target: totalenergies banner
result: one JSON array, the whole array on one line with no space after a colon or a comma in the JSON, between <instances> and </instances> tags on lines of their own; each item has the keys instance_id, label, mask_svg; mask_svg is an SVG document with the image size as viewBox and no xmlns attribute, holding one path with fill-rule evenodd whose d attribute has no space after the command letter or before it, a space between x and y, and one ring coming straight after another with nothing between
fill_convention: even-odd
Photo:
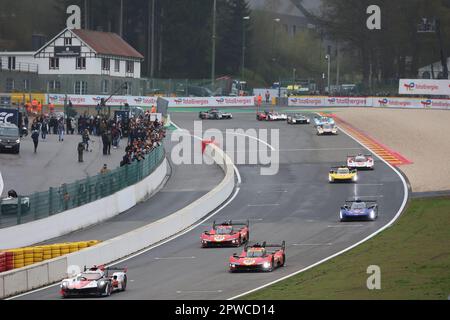
<instances>
[{"instance_id":1,"label":"totalenergies banner","mask_svg":"<svg viewBox=\"0 0 450 320\"><path fill-rule=\"evenodd\" d=\"M247 96L245 97L166 97L162 98L169 101L169 107L226 107L249 106L254 106L254 96ZM72 95L50 94L47 97L47 104L64 105L65 100L67 97L67 101L71 101L74 106L95 106L100 103L102 98L106 100L110 96L94 95ZM157 105L157 97L133 96L114 96L105 104L111 106L120 106L126 103L131 106L149 107Z\"/></svg>"},{"instance_id":2,"label":"totalenergies banner","mask_svg":"<svg viewBox=\"0 0 450 320\"><path fill-rule=\"evenodd\" d=\"M289 106L308 107L319 107L321 106L326 107L330 107L334 106L339 107L346 107L350 106L357 107L366 107L371 105L371 98L363 97L338 97L316 96L305 96L303 97L293 97L289 98L288 103Z\"/></svg>"},{"instance_id":3,"label":"totalenergies banner","mask_svg":"<svg viewBox=\"0 0 450 320\"><path fill-rule=\"evenodd\" d=\"M431 99L409 98L402 98L380 97L372 97L372 107L398 108L417 109L450 109L450 99Z\"/></svg>"},{"instance_id":4,"label":"totalenergies banner","mask_svg":"<svg viewBox=\"0 0 450 320\"><path fill-rule=\"evenodd\" d=\"M450 80L440 80L418 79L400 79L399 84L399 94L410 95L450 95Z\"/></svg>"},{"instance_id":5,"label":"totalenergies banner","mask_svg":"<svg viewBox=\"0 0 450 320\"><path fill-rule=\"evenodd\" d=\"M367 107L390 108L424 109L450 109L450 99L403 98L399 97L337 97L315 96L307 96L303 97L292 97L288 99L288 105L291 107Z\"/></svg>"}]
</instances>

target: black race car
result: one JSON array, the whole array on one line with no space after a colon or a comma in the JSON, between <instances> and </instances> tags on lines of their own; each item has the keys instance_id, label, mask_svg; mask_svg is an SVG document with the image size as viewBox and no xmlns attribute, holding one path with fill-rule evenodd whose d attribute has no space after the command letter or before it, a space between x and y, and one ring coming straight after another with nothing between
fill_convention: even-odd
<instances>
[{"instance_id":1,"label":"black race car","mask_svg":"<svg viewBox=\"0 0 450 320\"><path fill-rule=\"evenodd\" d=\"M199 112L199 118L202 119L212 119L216 120L225 119L232 119L232 114L223 112L217 109L211 109L207 111L203 111Z\"/></svg>"},{"instance_id":2,"label":"black race car","mask_svg":"<svg viewBox=\"0 0 450 320\"><path fill-rule=\"evenodd\" d=\"M308 124L310 123L310 119L307 117L303 115L299 114L295 114L293 115L288 115L287 119L287 123L290 124Z\"/></svg>"}]
</instances>

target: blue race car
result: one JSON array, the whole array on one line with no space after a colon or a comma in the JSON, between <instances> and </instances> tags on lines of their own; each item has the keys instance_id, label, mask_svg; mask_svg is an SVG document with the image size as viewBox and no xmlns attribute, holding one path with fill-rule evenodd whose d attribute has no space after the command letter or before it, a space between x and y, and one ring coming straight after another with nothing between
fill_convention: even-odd
<instances>
[{"instance_id":1,"label":"blue race car","mask_svg":"<svg viewBox=\"0 0 450 320\"><path fill-rule=\"evenodd\" d=\"M359 200L352 200L346 201L345 205L340 209L340 221L351 221L360 220L373 221L377 219L378 215L378 205L376 201L370 200L363 200L357 199Z\"/></svg>"},{"instance_id":2,"label":"blue race car","mask_svg":"<svg viewBox=\"0 0 450 320\"><path fill-rule=\"evenodd\" d=\"M315 119L314 120L315 126L321 126L327 124L334 125L335 123L334 119L330 117L317 116L313 118Z\"/></svg>"}]
</instances>

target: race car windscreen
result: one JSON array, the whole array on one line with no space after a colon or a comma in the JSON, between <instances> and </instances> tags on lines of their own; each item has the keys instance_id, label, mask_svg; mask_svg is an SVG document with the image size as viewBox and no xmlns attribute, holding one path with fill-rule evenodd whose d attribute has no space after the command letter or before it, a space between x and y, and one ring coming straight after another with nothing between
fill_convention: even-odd
<instances>
[{"instance_id":1,"label":"race car windscreen","mask_svg":"<svg viewBox=\"0 0 450 320\"><path fill-rule=\"evenodd\" d=\"M83 273L76 279L79 281L89 281L98 280L102 277L100 273Z\"/></svg>"},{"instance_id":2,"label":"race car windscreen","mask_svg":"<svg viewBox=\"0 0 450 320\"><path fill-rule=\"evenodd\" d=\"M358 162L362 162L366 161L366 158L363 156L359 156L354 159Z\"/></svg>"},{"instance_id":3,"label":"race car windscreen","mask_svg":"<svg viewBox=\"0 0 450 320\"><path fill-rule=\"evenodd\" d=\"M352 204L351 209L354 210L361 210L366 208L366 204L364 202L356 203L356 202Z\"/></svg>"},{"instance_id":4,"label":"race car windscreen","mask_svg":"<svg viewBox=\"0 0 450 320\"><path fill-rule=\"evenodd\" d=\"M339 168L337 171L338 174L349 174L349 169L347 168Z\"/></svg>"},{"instance_id":5,"label":"race car windscreen","mask_svg":"<svg viewBox=\"0 0 450 320\"><path fill-rule=\"evenodd\" d=\"M223 235L227 234L231 234L233 230L233 228L231 227L217 227L216 232L216 234Z\"/></svg>"},{"instance_id":6,"label":"race car windscreen","mask_svg":"<svg viewBox=\"0 0 450 320\"><path fill-rule=\"evenodd\" d=\"M257 257L263 257L265 253L265 251L263 250L253 250L251 249L247 251L247 255L245 256L254 258Z\"/></svg>"}]
</instances>

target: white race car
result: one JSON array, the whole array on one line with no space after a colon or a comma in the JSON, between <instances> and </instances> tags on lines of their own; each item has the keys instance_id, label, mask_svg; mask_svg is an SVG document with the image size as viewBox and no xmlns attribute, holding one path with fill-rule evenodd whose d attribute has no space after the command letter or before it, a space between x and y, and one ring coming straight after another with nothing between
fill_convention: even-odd
<instances>
[{"instance_id":1,"label":"white race car","mask_svg":"<svg viewBox=\"0 0 450 320\"><path fill-rule=\"evenodd\" d=\"M356 169L368 169L373 170L374 168L374 160L372 155L367 155L359 154L355 156L348 156L347 159L347 165L349 168Z\"/></svg>"},{"instance_id":2,"label":"white race car","mask_svg":"<svg viewBox=\"0 0 450 320\"><path fill-rule=\"evenodd\" d=\"M328 124L324 124L316 127L317 129L317 135L337 135L338 133L338 129L336 125Z\"/></svg>"},{"instance_id":3,"label":"white race car","mask_svg":"<svg viewBox=\"0 0 450 320\"><path fill-rule=\"evenodd\" d=\"M84 271L71 278L62 280L60 287L60 292L63 298L75 296L109 296L114 291L125 291L126 289L127 281L126 268L119 269L117 268L106 268L103 266L95 266L89 269L85 267ZM114 272L110 277L109 272L113 270L119 272Z\"/></svg>"}]
</instances>

